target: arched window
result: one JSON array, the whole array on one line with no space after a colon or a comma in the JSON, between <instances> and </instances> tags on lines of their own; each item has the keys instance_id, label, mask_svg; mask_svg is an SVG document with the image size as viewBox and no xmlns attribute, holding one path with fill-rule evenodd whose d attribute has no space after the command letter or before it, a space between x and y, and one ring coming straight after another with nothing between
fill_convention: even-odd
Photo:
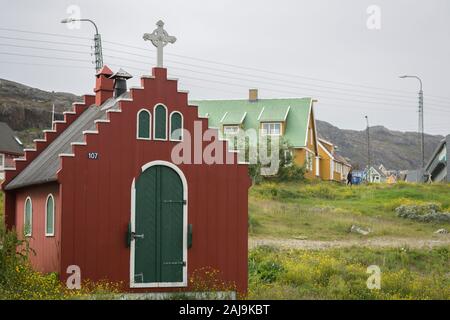
<instances>
[{"instance_id":1,"label":"arched window","mask_svg":"<svg viewBox=\"0 0 450 320\"><path fill-rule=\"evenodd\" d=\"M155 106L154 111L154 139L157 140L166 140L167 138L167 110L165 106L160 104Z\"/></svg>"},{"instance_id":2,"label":"arched window","mask_svg":"<svg viewBox=\"0 0 450 320\"><path fill-rule=\"evenodd\" d=\"M170 140L175 141L181 141L183 137L183 117L181 113L175 111L171 113L170 118Z\"/></svg>"},{"instance_id":3,"label":"arched window","mask_svg":"<svg viewBox=\"0 0 450 320\"><path fill-rule=\"evenodd\" d=\"M24 235L27 236L31 236L32 234L32 202L30 197L27 197L25 201L24 208Z\"/></svg>"},{"instance_id":4,"label":"arched window","mask_svg":"<svg viewBox=\"0 0 450 320\"><path fill-rule=\"evenodd\" d=\"M45 235L48 236L54 236L55 232L55 207L54 198L52 194L49 194L47 198L46 204L45 219Z\"/></svg>"},{"instance_id":5,"label":"arched window","mask_svg":"<svg viewBox=\"0 0 450 320\"><path fill-rule=\"evenodd\" d=\"M137 138L140 139L150 139L151 137L151 115L149 111L145 109L141 109L138 113L137 118Z\"/></svg>"}]
</instances>

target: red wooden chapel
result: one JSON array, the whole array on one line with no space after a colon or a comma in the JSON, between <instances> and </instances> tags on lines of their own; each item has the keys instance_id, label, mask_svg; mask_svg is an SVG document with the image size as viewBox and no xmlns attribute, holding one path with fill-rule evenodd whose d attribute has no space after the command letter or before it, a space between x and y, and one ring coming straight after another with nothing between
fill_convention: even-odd
<instances>
[{"instance_id":1,"label":"red wooden chapel","mask_svg":"<svg viewBox=\"0 0 450 320\"><path fill-rule=\"evenodd\" d=\"M69 275L66 270L71 266L79 266L82 280L123 282L125 291L140 292L192 291L190 280L195 271L205 268L216 269L221 280L236 287L241 293L247 291L247 260L248 190L250 183L246 165L237 163L237 154L229 152L226 141L219 140L217 130L208 128L208 119L199 117L196 106L188 105L188 93L177 90L177 80L167 78L167 70L162 67L162 45L158 50L158 66L152 69L152 76L141 76L141 87L127 88L126 82L131 76L121 69L114 73L105 65L96 75L95 95L85 95L83 103L74 103L73 110L64 114L64 121L56 121L52 130L44 130L44 139L35 140L35 148L26 150L24 157L16 160L16 168L7 171L2 186L5 196L5 221L8 228L17 230L18 234L28 239L31 247L36 252L30 258L35 269L42 272L57 272L64 282ZM212 142L216 145L215 151L234 161L201 161ZM181 149L185 160L190 153L192 161L174 161L174 154ZM201 135L212 130L213 142L193 138Z\"/></svg>"}]
</instances>

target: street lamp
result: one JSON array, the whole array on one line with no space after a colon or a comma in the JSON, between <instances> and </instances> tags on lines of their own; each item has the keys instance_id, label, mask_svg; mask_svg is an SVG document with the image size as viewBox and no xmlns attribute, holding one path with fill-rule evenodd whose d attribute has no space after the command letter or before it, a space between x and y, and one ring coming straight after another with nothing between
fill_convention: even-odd
<instances>
[{"instance_id":1,"label":"street lamp","mask_svg":"<svg viewBox=\"0 0 450 320\"><path fill-rule=\"evenodd\" d=\"M367 140L367 150L368 168L367 175L368 179L368 183L372 182L371 181L371 166L370 147L370 141L369 124L369 120L367 115L365 116L366 122Z\"/></svg>"},{"instance_id":2,"label":"street lamp","mask_svg":"<svg viewBox=\"0 0 450 320\"><path fill-rule=\"evenodd\" d=\"M422 182L424 177L424 175L425 161L424 140L424 105L423 88L423 84L421 78L417 76L405 75L399 77L403 79L408 78L413 78L418 80L420 85L419 96L419 132L420 136L421 154L421 171L420 169L421 177Z\"/></svg>"},{"instance_id":3,"label":"street lamp","mask_svg":"<svg viewBox=\"0 0 450 320\"><path fill-rule=\"evenodd\" d=\"M70 23L78 21L82 22L84 21L89 22L94 26L95 30L94 41L94 45L95 63L96 71L99 71L103 66L102 48L101 41L101 37L98 31L97 25L92 20L88 19L83 19L68 18L61 20L61 23Z\"/></svg>"}]
</instances>

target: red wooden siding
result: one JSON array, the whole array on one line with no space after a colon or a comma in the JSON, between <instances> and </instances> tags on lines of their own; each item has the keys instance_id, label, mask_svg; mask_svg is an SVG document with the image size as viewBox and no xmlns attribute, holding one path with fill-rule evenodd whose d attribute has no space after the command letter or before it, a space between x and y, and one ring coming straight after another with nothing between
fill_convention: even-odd
<instances>
[{"instance_id":1,"label":"red wooden siding","mask_svg":"<svg viewBox=\"0 0 450 320\"><path fill-rule=\"evenodd\" d=\"M33 214L32 215L32 235L29 239L30 246L37 254L30 253L30 259L32 264L37 271L48 273L49 272L60 272L60 257L61 219L59 201L59 183L50 183L43 185L21 189L16 192L15 225L19 237L23 238L24 222L24 207L27 197L31 197ZM49 194L53 195L55 202L55 237L45 237L45 221L46 201Z\"/></svg>"},{"instance_id":2,"label":"red wooden siding","mask_svg":"<svg viewBox=\"0 0 450 320\"><path fill-rule=\"evenodd\" d=\"M74 157L62 157L62 168L58 175L61 186L62 213L61 262L62 277L66 276L64 272L69 265L79 265L83 279L121 281L129 289L130 269L130 249L125 246L125 237L131 217L131 189L133 180L139 176L142 166L154 160L171 161L172 148L179 142L136 140L136 116L139 109L146 108L153 114L154 106L160 102L168 108L167 116L173 111L182 112L184 119L184 128L194 135L194 120L201 121L203 131L208 128L207 119L198 119L196 107L188 106L186 93L177 93L177 81L165 79L165 69L153 69L157 79L142 78L143 89L131 89L132 101L121 101L122 113L108 113L109 123L97 123L99 134L86 134L87 145L77 145L73 147ZM193 246L188 251L188 279L197 268L211 267L220 271L224 281L235 282L240 292L247 290L247 194L250 183L246 165L198 164L182 164L178 166L183 172L188 182L188 223L193 225ZM88 160L87 152L98 152L98 160ZM157 291L179 290L158 288L134 290ZM226 144L222 142L223 154L227 154ZM194 156L194 142L192 141L192 159ZM204 147L210 142L202 142Z\"/></svg>"}]
</instances>

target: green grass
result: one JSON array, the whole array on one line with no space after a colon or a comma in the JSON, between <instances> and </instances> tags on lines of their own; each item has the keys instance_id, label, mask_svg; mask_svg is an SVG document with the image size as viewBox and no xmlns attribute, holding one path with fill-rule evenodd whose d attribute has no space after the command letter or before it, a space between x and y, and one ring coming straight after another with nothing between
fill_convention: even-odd
<instances>
[{"instance_id":1,"label":"green grass","mask_svg":"<svg viewBox=\"0 0 450 320\"><path fill-rule=\"evenodd\" d=\"M423 250L393 249L377 249L355 248L324 250L282 250L269 247L259 247L250 251L249 260L249 299L446 299L450 299L450 279L449 275L450 253L450 247L443 247ZM368 289L366 283L368 278L367 267L375 264L380 268L381 276L380 289Z\"/></svg>"},{"instance_id":2,"label":"green grass","mask_svg":"<svg viewBox=\"0 0 450 320\"><path fill-rule=\"evenodd\" d=\"M250 236L257 237L289 238L302 236L312 240L335 240L357 238L362 236L347 232L353 224L373 230L367 237L432 237L435 230L439 228L450 228L449 223L421 223L400 218L396 216L394 209L402 204L438 203L445 211L450 211L450 185L421 185L400 183L395 185L365 185L349 187L332 183L265 183L252 187L249 198Z\"/></svg>"}]
</instances>

